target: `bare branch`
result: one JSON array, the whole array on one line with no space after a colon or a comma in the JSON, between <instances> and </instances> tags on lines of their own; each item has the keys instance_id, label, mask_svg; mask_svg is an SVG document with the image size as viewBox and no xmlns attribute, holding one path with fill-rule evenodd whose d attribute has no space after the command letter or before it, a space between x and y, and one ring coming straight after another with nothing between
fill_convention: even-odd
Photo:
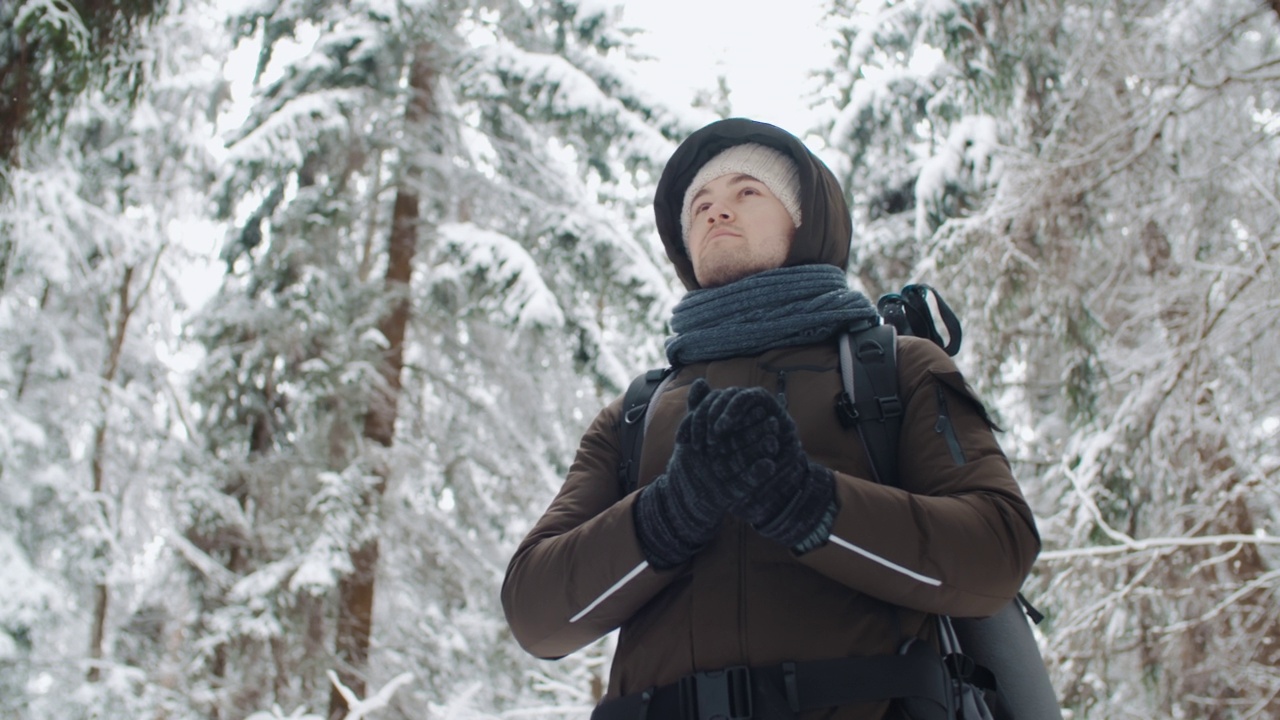
<instances>
[{"instance_id":1,"label":"bare branch","mask_svg":"<svg viewBox=\"0 0 1280 720\"><path fill-rule=\"evenodd\" d=\"M1122 544L1043 552L1037 558L1042 561L1053 562L1093 557L1098 557L1174 549L1234 544L1262 546L1280 546L1280 537L1273 537L1265 535L1235 535L1229 534L1212 536L1149 538L1141 540L1132 540Z\"/></svg>"},{"instance_id":2,"label":"bare branch","mask_svg":"<svg viewBox=\"0 0 1280 720\"><path fill-rule=\"evenodd\" d=\"M1275 570L1260 576L1241 586L1209 610L1197 617L1176 623L1160 628L1152 628L1156 632L1167 634L1177 634L1190 629L1197 625L1214 618L1220 615L1238 601L1256 590L1267 588L1280 578L1280 570Z\"/></svg>"}]
</instances>

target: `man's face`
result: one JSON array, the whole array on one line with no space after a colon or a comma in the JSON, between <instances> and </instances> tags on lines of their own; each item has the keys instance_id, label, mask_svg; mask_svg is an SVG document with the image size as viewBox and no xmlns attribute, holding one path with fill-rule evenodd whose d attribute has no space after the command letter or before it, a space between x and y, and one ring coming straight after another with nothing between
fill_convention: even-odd
<instances>
[{"instance_id":1,"label":"man's face","mask_svg":"<svg viewBox=\"0 0 1280 720\"><path fill-rule=\"evenodd\" d=\"M691 205L692 221L687 244L689 255L698 283L704 288L718 287L759 272L780 267L787 257L796 229L789 213L773 193L761 182L746 174L731 174L716 178L696 194Z\"/></svg>"}]
</instances>

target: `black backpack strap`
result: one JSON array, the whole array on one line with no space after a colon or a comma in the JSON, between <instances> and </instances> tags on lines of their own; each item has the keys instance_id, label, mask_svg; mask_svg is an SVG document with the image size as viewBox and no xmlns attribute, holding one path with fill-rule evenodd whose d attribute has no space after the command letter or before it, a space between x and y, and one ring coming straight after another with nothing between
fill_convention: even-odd
<instances>
[{"instance_id":1,"label":"black backpack strap","mask_svg":"<svg viewBox=\"0 0 1280 720\"><path fill-rule=\"evenodd\" d=\"M649 370L633 379L624 396L621 421L619 430L621 455L618 471L621 495L626 496L638 486L638 476L648 405L660 385L673 372L672 367Z\"/></svg>"},{"instance_id":2,"label":"black backpack strap","mask_svg":"<svg viewBox=\"0 0 1280 720\"><path fill-rule=\"evenodd\" d=\"M1046 616L1039 610L1031 604L1029 600L1020 592L1016 595L1015 601L1033 624L1040 625Z\"/></svg>"},{"instance_id":3,"label":"black backpack strap","mask_svg":"<svg viewBox=\"0 0 1280 720\"><path fill-rule=\"evenodd\" d=\"M900 293L892 293L882 296L877 303L877 308L886 323L894 326L899 334L926 338L934 342L950 356L955 356L960 350L962 338L961 324L954 312L936 290L925 284L911 284L903 287ZM942 321L947 333L947 341L943 341L934 321L934 314L927 299L930 294L937 307L937 315Z\"/></svg>"},{"instance_id":4,"label":"black backpack strap","mask_svg":"<svg viewBox=\"0 0 1280 720\"><path fill-rule=\"evenodd\" d=\"M897 332L892 324L883 324L850 333L840 338L841 378L845 390L838 402L837 414L845 427L856 427L872 465L877 482L895 487L899 486L897 471L897 450L904 408L899 397L896 358Z\"/></svg>"}]
</instances>

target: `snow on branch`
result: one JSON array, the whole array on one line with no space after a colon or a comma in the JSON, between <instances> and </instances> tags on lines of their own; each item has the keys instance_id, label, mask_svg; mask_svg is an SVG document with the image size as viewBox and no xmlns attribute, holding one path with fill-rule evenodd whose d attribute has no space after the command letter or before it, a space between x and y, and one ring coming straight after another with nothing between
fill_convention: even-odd
<instances>
[{"instance_id":1,"label":"snow on branch","mask_svg":"<svg viewBox=\"0 0 1280 720\"><path fill-rule=\"evenodd\" d=\"M610 115L619 114L624 110L619 101L601 91L592 78L558 55L528 52L505 40L500 40L483 49L494 67L502 72L511 74L549 92L545 99L553 111L567 113L582 111L592 115Z\"/></svg>"},{"instance_id":2,"label":"snow on branch","mask_svg":"<svg viewBox=\"0 0 1280 720\"><path fill-rule=\"evenodd\" d=\"M446 262L454 266L454 271L463 277L478 276L484 280L486 286L497 291L494 300L500 313L520 326L562 327L566 319L554 294L540 276L537 262L518 241L500 233L484 229L469 223L445 224L438 229L444 242L442 250Z\"/></svg>"},{"instance_id":3,"label":"snow on branch","mask_svg":"<svg viewBox=\"0 0 1280 720\"><path fill-rule=\"evenodd\" d=\"M414 677L412 673L406 672L399 675L386 684L372 696L362 700L357 698L354 692L341 682L334 671L328 670L327 674L332 684L346 702L348 710L345 720L362 720L375 711L383 709L387 707L396 690L411 681Z\"/></svg>"},{"instance_id":4,"label":"snow on branch","mask_svg":"<svg viewBox=\"0 0 1280 720\"><path fill-rule=\"evenodd\" d=\"M13 27L29 32L35 27L45 26L50 36L55 37L61 42L71 46L72 51L78 54L86 54L91 51L92 39L79 13L72 7L65 3L54 0L30 0L19 5L16 17L13 20Z\"/></svg>"},{"instance_id":5,"label":"snow on branch","mask_svg":"<svg viewBox=\"0 0 1280 720\"><path fill-rule=\"evenodd\" d=\"M558 55L529 52L505 40L482 47L479 51L494 75L518 78L553 115L566 117L578 114L588 117L614 118L624 132L615 142L625 143L635 155L654 161L669 156L671 144L654 128L631 113L618 98L602 90L596 80L562 56Z\"/></svg>"},{"instance_id":6,"label":"snow on branch","mask_svg":"<svg viewBox=\"0 0 1280 720\"><path fill-rule=\"evenodd\" d=\"M273 705L271 711L264 711L256 712L248 716L245 720L323 720L323 716L307 712L306 707L299 707L291 714L285 715L279 705Z\"/></svg>"},{"instance_id":7,"label":"snow on branch","mask_svg":"<svg viewBox=\"0 0 1280 720\"><path fill-rule=\"evenodd\" d=\"M1161 550L1234 544L1264 546L1280 546L1280 537L1273 537L1263 534L1249 535L1237 534L1195 537L1169 537L1149 538L1141 540L1128 540L1120 544L1043 552L1038 556L1039 560L1051 562L1092 557L1099 557Z\"/></svg>"},{"instance_id":8,"label":"snow on branch","mask_svg":"<svg viewBox=\"0 0 1280 720\"><path fill-rule=\"evenodd\" d=\"M915 185L916 203L916 224L917 240L925 241L932 232L931 215L939 217L945 215L945 197L954 188L977 189L991 185L998 180L1001 171L997 157L999 145L997 123L993 117L985 115L970 115L962 118L954 124L946 140L933 155L924 160Z\"/></svg>"},{"instance_id":9,"label":"snow on branch","mask_svg":"<svg viewBox=\"0 0 1280 720\"><path fill-rule=\"evenodd\" d=\"M51 583L47 581L29 561L25 552L15 538L7 532L0 530L0 576L6 579L6 591L0 595L0 642L6 637L5 633L15 628L31 626L35 624L38 616L49 609L63 593ZM0 658L4 658L4 652L0 649Z\"/></svg>"},{"instance_id":10,"label":"snow on branch","mask_svg":"<svg viewBox=\"0 0 1280 720\"><path fill-rule=\"evenodd\" d=\"M203 575L218 588L224 590L231 587L235 582L235 576L217 561L177 532L170 530L165 533L165 542L175 549L189 564Z\"/></svg>"},{"instance_id":11,"label":"snow on branch","mask_svg":"<svg viewBox=\"0 0 1280 720\"><path fill-rule=\"evenodd\" d=\"M1274 570L1259 576L1241 586L1209 610L1194 618L1184 620L1156 630L1169 634L1176 634L1184 632L1199 624L1217 617L1237 602L1257 590L1262 589L1273 589L1276 581L1280 579L1280 570Z\"/></svg>"},{"instance_id":12,"label":"snow on branch","mask_svg":"<svg viewBox=\"0 0 1280 720\"><path fill-rule=\"evenodd\" d=\"M226 140L229 151L228 162L239 163L266 162L276 164L284 162L297 166L301 165L306 154L310 150L315 137L328 131L340 134L347 132L347 120L344 115L347 108L358 106L362 101L361 91L343 88L310 93L289 100L256 125L251 124Z\"/></svg>"}]
</instances>

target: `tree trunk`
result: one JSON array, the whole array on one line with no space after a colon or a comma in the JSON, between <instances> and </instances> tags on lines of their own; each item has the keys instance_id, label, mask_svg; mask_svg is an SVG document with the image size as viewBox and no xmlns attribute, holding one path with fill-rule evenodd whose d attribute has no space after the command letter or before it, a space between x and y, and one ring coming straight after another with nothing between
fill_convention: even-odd
<instances>
[{"instance_id":1,"label":"tree trunk","mask_svg":"<svg viewBox=\"0 0 1280 720\"><path fill-rule=\"evenodd\" d=\"M261 389L254 386L253 390L260 392L261 410L254 412L250 423L248 457L251 462L269 454L275 441L274 433L273 410L279 402L272 365L267 364ZM234 577L243 577L248 573L252 560L248 543L244 537L220 537L203 549L210 553L224 548L227 552L226 567ZM213 652L210 673L218 687L225 687L233 659L243 655L244 640L218 643ZM252 491L247 470L241 470L220 489L223 494L234 499L242 512L249 512ZM209 711L212 720L236 716L236 711L229 700L212 704ZM226 603L226 597L222 594L215 602Z\"/></svg>"},{"instance_id":2,"label":"tree trunk","mask_svg":"<svg viewBox=\"0 0 1280 720\"><path fill-rule=\"evenodd\" d=\"M94 433L94 441L91 462L92 486L93 495L102 509L104 527L110 527L110 520L107 516L105 503L100 500L105 487L105 472L104 465L108 431L108 417L110 404L111 386L117 373L128 325L133 309L130 303L130 289L134 267L125 267L124 275L118 293L118 313L112 326L108 327L108 355L101 374L100 405L101 417ZM110 596L104 579L100 579L95 585L89 653L90 663L87 675L88 682L97 682L100 678L100 667L104 654L105 624ZM100 551L95 553L95 557L101 558Z\"/></svg>"},{"instance_id":3,"label":"tree trunk","mask_svg":"<svg viewBox=\"0 0 1280 720\"><path fill-rule=\"evenodd\" d=\"M15 241L8 239L0 241L0 295L2 295L6 287L9 274L9 265L14 255Z\"/></svg>"},{"instance_id":4,"label":"tree trunk","mask_svg":"<svg viewBox=\"0 0 1280 720\"><path fill-rule=\"evenodd\" d=\"M419 219L418 182L422 174L418 163L410 156L394 202L385 287L392 300L390 308L378 325L388 344L379 368L382 384L374 392L364 419L364 437L384 447L392 447L397 419L405 336L410 310L410 283L413 258L416 250ZM351 552L352 572L340 580L336 646L339 680L359 698L366 694L366 677L373 620L375 585L379 555L378 537L375 533ZM430 61L430 47L418 47L410 72L409 85L412 94L405 115L406 128L419 128L431 118L435 72ZM387 483L388 468L375 468L380 480L363 500L365 511L375 516ZM331 690L329 720L342 720L349 710L346 700L336 687Z\"/></svg>"}]
</instances>

